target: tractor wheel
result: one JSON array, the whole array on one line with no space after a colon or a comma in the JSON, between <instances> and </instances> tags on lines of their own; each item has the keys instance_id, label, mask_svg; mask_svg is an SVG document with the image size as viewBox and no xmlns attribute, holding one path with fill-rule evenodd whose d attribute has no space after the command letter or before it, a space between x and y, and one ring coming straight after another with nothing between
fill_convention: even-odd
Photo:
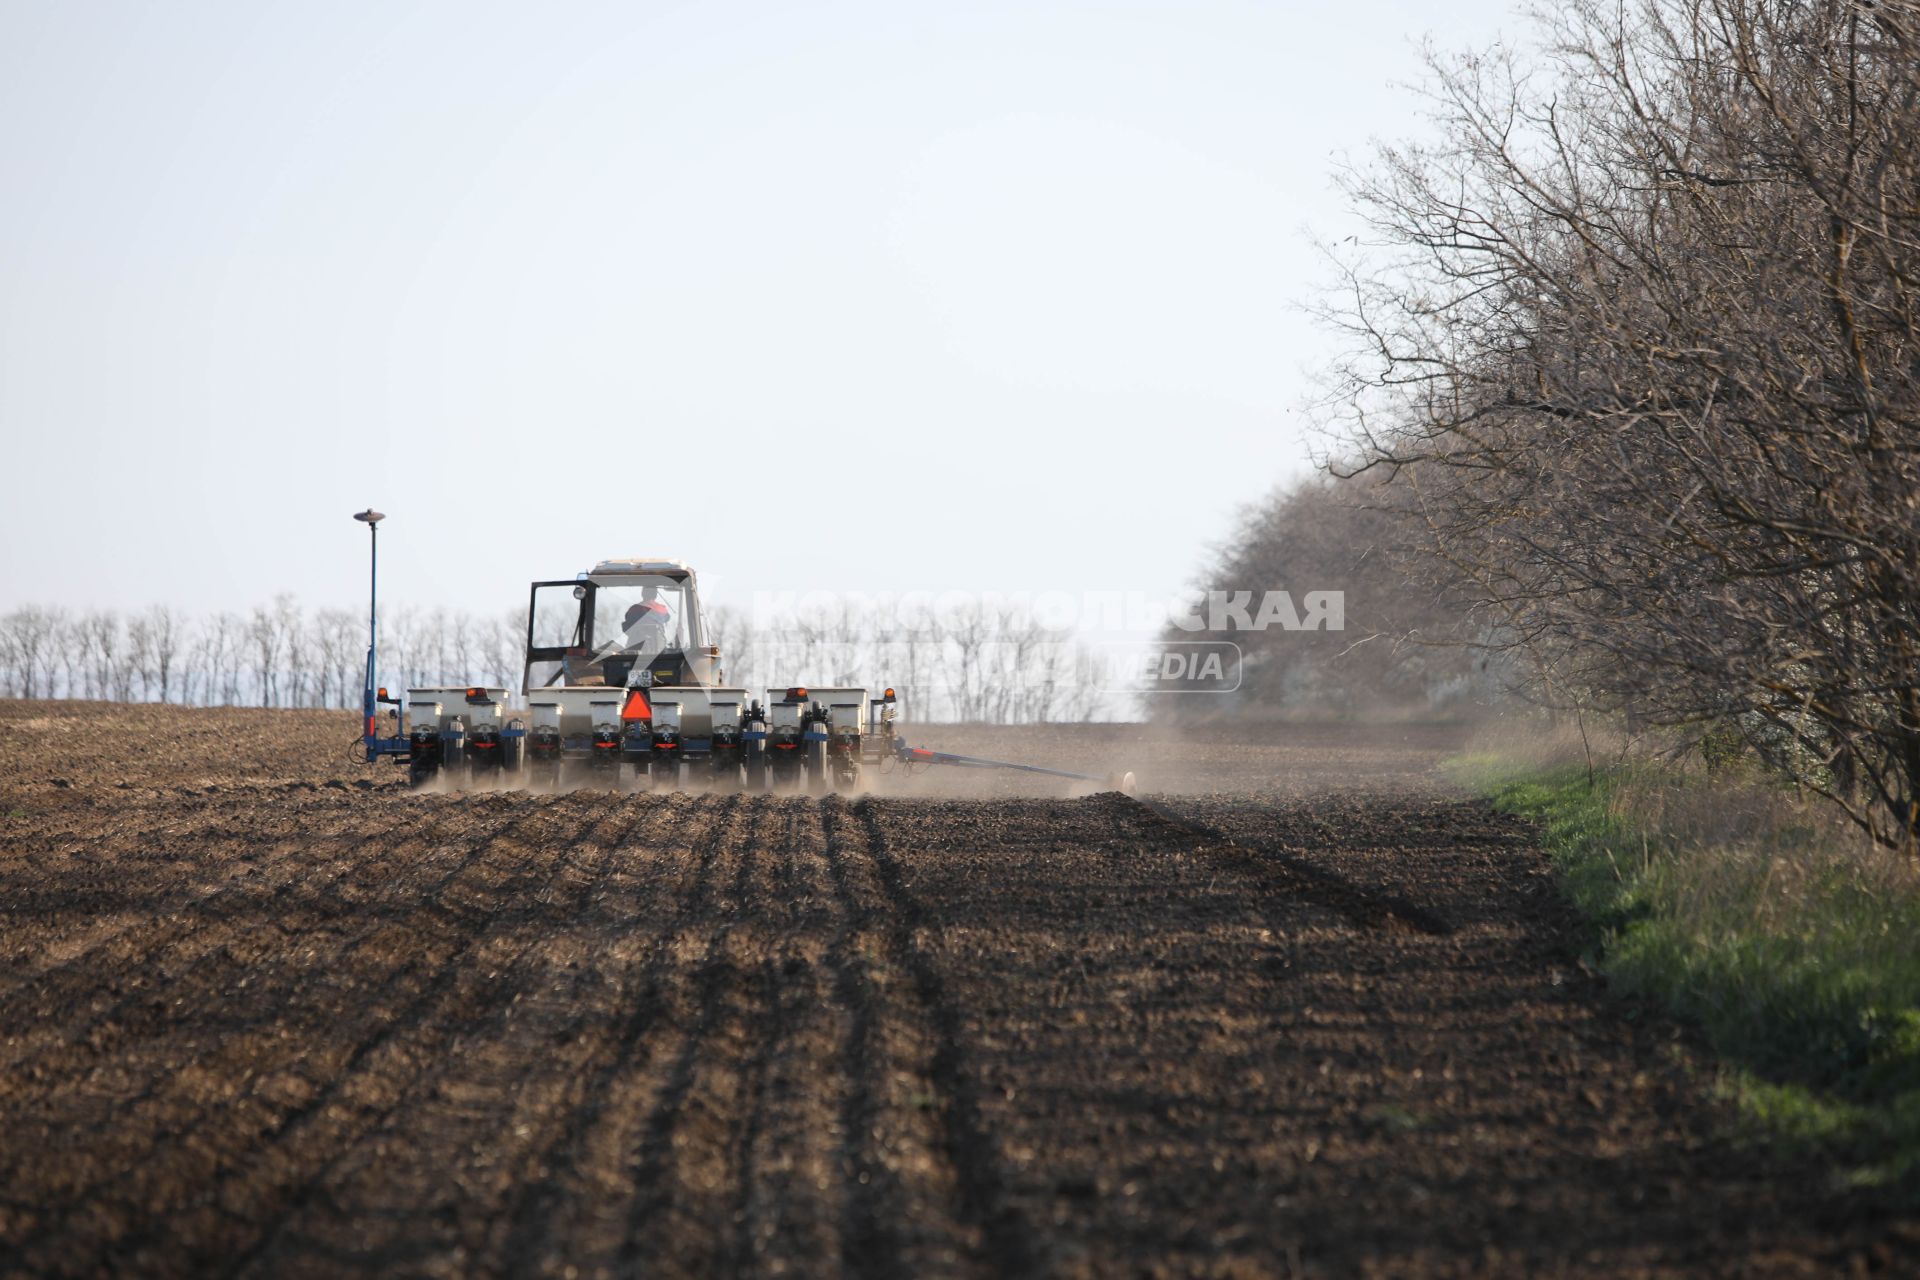
<instances>
[{"instance_id":1,"label":"tractor wheel","mask_svg":"<svg viewBox=\"0 0 1920 1280\"><path fill-rule=\"evenodd\" d=\"M516 737L503 739L500 748L499 771L503 786L516 788L524 786L525 742L523 738Z\"/></svg>"}]
</instances>

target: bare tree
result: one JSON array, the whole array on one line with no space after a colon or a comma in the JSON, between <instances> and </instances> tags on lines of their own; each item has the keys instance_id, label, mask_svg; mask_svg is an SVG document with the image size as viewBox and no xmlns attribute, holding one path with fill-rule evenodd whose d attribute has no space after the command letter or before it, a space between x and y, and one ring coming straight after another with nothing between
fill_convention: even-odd
<instances>
[{"instance_id":1,"label":"bare tree","mask_svg":"<svg viewBox=\"0 0 1920 1280\"><path fill-rule=\"evenodd\" d=\"M51 697L56 658L53 650L63 629L61 616L56 610L30 605L18 608L0 618L0 665L12 673L11 687L19 698Z\"/></svg>"},{"instance_id":2,"label":"bare tree","mask_svg":"<svg viewBox=\"0 0 1920 1280\"><path fill-rule=\"evenodd\" d=\"M245 633L254 673L259 706L268 707L276 705L281 695L285 674L284 669L291 639L285 622L293 607L291 596L283 593L270 605L256 605L247 619Z\"/></svg>"},{"instance_id":3,"label":"bare tree","mask_svg":"<svg viewBox=\"0 0 1920 1280\"><path fill-rule=\"evenodd\" d=\"M353 676L358 667L358 618L346 609L322 608L314 612L307 621L307 644L313 676L313 702L320 706L346 708L358 705L358 682Z\"/></svg>"},{"instance_id":4,"label":"bare tree","mask_svg":"<svg viewBox=\"0 0 1920 1280\"><path fill-rule=\"evenodd\" d=\"M156 683L154 643L146 614L135 614L127 620L125 655L118 667L115 697L121 701L132 701L134 688L137 683L140 700L146 700Z\"/></svg>"},{"instance_id":5,"label":"bare tree","mask_svg":"<svg viewBox=\"0 0 1920 1280\"><path fill-rule=\"evenodd\" d=\"M721 670L725 680L750 690L763 687L767 678L761 658L759 637L749 618L729 606L722 604L707 609L705 619L709 642L720 649Z\"/></svg>"},{"instance_id":6,"label":"bare tree","mask_svg":"<svg viewBox=\"0 0 1920 1280\"><path fill-rule=\"evenodd\" d=\"M78 623L76 635L85 658L85 673L88 695L94 698L107 699L112 697L122 641L121 619L111 612L95 610L84 615Z\"/></svg>"},{"instance_id":7,"label":"bare tree","mask_svg":"<svg viewBox=\"0 0 1920 1280\"><path fill-rule=\"evenodd\" d=\"M275 596L273 607L273 624L279 636L282 659L280 678L280 706L311 705L308 689L314 673L316 656L309 645L302 643L305 630L302 611L292 593L281 593Z\"/></svg>"},{"instance_id":8,"label":"bare tree","mask_svg":"<svg viewBox=\"0 0 1920 1280\"><path fill-rule=\"evenodd\" d=\"M987 646L993 637L994 623L981 601L969 601L948 611L941 620L945 651L950 651L953 657L949 686L955 720L974 721L984 718L987 652Z\"/></svg>"},{"instance_id":9,"label":"bare tree","mask_svg":"<svg viewBox=\"0 0 1920 1280\"><path fill-rule=\"evenodd\" d=\"M238 706L242 699L241 663L246 632L246 620L236 614L221 610L213 618L211 633L211 651L219 703Z\"/></svg>"},{"instance_id":10,"label":"bare tree","mask_svg":"<svg viewBox=\"0 0 1920 1280\"><path fill-rule=\"evenodd\" d=\"M85 674L86 658L80 632L80 620L60 610L56 610L55 634L51 642L56 653L61 680L61 696L72 700L80 697Z\"/></svg>"},{"instance_id":11,"label":"bare tree","mask_svg":"<svg viewBox=\"0 0 1920 1280\"><path fill-rule=\"evenodd\" d=\"M894 662L898 663L896 679L900 714L907 719L922 717L930 713L932 701L929 689L930 676L927 665L930 646L923 634L909 633L896 645L881 644L880 649L881 656L887 660L886 669L895 670Z\"/></svg>"},{"instance_id":12,"label":"bare tree","mask_svg":"<svg viewBox=\"0 0 1920 1280\"><path fill-rule=\"evenodd\" d=\"M479 647L476 642L475 621L470 613L460 610L443 613L441 619L441 635L445 645L441 679L470 680L477 671L476 656Z\"/></svg>"},{"instance_id":13,"label":"bare tree","mask_svg":"<svg viewBox=\"0 0 1920 1280\"><path fill-rule=\"evenodd\" d=\"M158 697L163 703L171 700L174 692L174 674L182 643L182 620L168 605L154 605L146 613L146 625L152 656L150 692L153 683L157 683Z\"/></svg>"}]
</instances>

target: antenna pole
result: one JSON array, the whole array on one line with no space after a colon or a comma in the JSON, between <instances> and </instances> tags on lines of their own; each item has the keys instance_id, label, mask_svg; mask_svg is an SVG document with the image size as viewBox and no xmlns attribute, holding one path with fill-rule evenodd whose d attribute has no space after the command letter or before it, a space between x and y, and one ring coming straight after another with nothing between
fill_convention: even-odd
<instances>
[{"instance_id":1,"label":"antenna pole","mask_svg":"<svg viewBox=\"0 0 1920 1280\"><path fill-rule=\"evenodd\" d=\"M370 508L355 514L354 518L367 524L370 532L370 572L369 641L363 698L364 735L370 763L380 754L377 738L377 526L385 515Z\"/></svg>"}]
</instances>

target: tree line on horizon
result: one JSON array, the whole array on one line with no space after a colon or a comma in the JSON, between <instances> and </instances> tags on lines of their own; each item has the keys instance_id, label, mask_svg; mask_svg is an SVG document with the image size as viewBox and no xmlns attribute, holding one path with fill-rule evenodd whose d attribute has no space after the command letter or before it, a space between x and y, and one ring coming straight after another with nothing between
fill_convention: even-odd
<instances>
[{"instance_id":1,"label":"tree line on horizon","mask_svg":"<svg viewBox=\"0 0 1920 1280\"><path fill-rule=\"evenodd\" d=\"M290 708L359 709L364 685L367 633L366 613L329 607L308 610L286 592L245 612L221 611L195 616L162 604L131 612L24 604L0 615L0 691L10 697ZM924 720L1020 723L1091 720L1125 711L1088 679L1084 647L1038 625L1016 608L983 603L947 612L904 641L876 609L848 603L774 626L757 626L745 615L722 604L705 611L710 640L721 646L725 680L752 690L795 681L868 687L892 681L906 715ZM526 620L522 607L488 613L401 605L382 612L378 678L392 690L479 683L521 693Z\"/></svg>"}]
</instances>

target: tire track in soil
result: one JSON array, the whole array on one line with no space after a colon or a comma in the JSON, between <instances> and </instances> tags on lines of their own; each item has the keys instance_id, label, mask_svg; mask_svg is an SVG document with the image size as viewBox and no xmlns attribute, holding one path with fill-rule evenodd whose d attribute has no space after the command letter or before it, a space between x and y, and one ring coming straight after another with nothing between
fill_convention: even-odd
<instances>
[{"instance_id":1,"label":"tire track in soil","mask_svg":"<svg viewBox=\"0 0 1920 1280\"><path fill-rule=\"evenodd\" d=\"M893 850L881 824L878 806L870 798L857 801L848 810L863 834L866 858L887 906L883 940L890 960L909 975L915 1000L933 1035L925 1070L938 1100L934 1105L941 1123L940 1153L949 1161L957 1184L955 1208L973 1246L973 1261L995 1276L1025 1276L1039 1272L1039 1252L1032 1226L1010 1201L996 1146L984 1123L977 1086L966 1062L961 1014L948 996L934 957L917 939L930 924L927 914L906 886L903 861ZM836 813L843 801L829 800Z\"/></svg>"},{"instance_id":2,"label":"tire track in soil","mask_svg":"<svg viewBox=\"0 0 1920 1280\"><path fill-rule=\"evenodd\" d=\"M727 1215L719 1210L741 1173L731 1166L738 1146L729 1140L728 1126L738 1120L739 1073L734 1067L742 1045L750 1040L748 1004L741 975L752 966L751 940L740 942L755 866L765 858L750 830L744 842L736 838L743 823L733 822L721 844L715 884L725 883L715 902L708 935L687 989L667 998L668 1019L684 1028L641 1126L632 1159L633 1190L614 1264L621 1272L696 1276L712 1274L726 1250Z\"/></svg>"},{"instance_id":3,"label":"tire track in soil","mask_svg":"<svg viewBox=\"0 0 1920 1280\"><path fill-rule=\"evenodd\" d=\"M559 1118L537 1159L537 1173L510 1211L500 1250L500 1269L507 1274L554 1274L568 1268L577 1226L584 1212L602 1196L625 1186L623 1177L604 1166L624 1161L595 1161L599 1148L620 1145L617 1133L627 1114L612 1104L624 1093L621 1076L633 1068L636 1054L661 1011L664 985L676 943L710 910L714 899L713 871L723 843L739 820L740 796L726 799L688 846L686 858L675 858L671 848L653 853L648 862L658 879L650 882L634 876L602 910L610 924L621 922L655 929L651 942L632 951L606 980L611 990L598 1020L604 1024L582 1073L583 1083L571 1107Z\"/></svg>"},{"instance_id":4,"label":"tire track in soil","mask_svg":"<svg viewBox=\"0 0 1920 1280\"><path fill-rule=\"evenodd\" d=\"M1203 842L1199 849L1258 882L1262 894L1288 894L1334 912L1361 929L1412 932L1438 937L1450 936L1454 927L1436 913L1397 894L1359 883L1282 848L1247 845L1218 829L1157 802L1115 792L1105 798L1118 811L1132 811L1137 826L1148 829L1159 827Z\"/></svg>"},{"instance_id":5,"label":"tire track in soil","mask_svg":"<svg viewBox=\"0 0 1920 1280\"><path fill-rule=\"evenodd\" d=\"M398 922L381 909L326 959L330 976L315 984L308 969L295 965L256 988L248 1003L266 1011L262 1028L220 1038L203 1055L237 1058L244 1068L172 1071L140 1100L157 1113L149 1132L116 1127L128 1150L118 1157L90 1149L94 1164L133 1171L84 1189L62 1234L100 1248L102 1260L147 1247L188 1253L204 1263L239 1251L300 1179L297 1145L324 1116L323 1136L338 1140L369 1123L362 1066L412 1029L422 1011L461 977L462 962L480 945L486 928L520 889L542 883L527 868L516 833L532 819L567 817L545 807L471 834L450 869L440 859L410 865L410 874L381 885L376 904L417 902ZM362 992L349 958L380 941L397 942L393 954L376 956ZM461 879L470 872L483 880L475 903L460 905ZM226 1077L250 1082L250 1091L236 1096L207 1086ZM196 996L197 1003L234 1005L234 993L215 991ZM330 1074L314 1080L313 1063L338 1060ZM487 884L489 860L506 862L496 883ZM315 935L295 929L281 935L295 945ZM596 824L606 820L609 805L590 810ZM543 883L550 885L565 867L557 863ZM301 1035L318 1030L326 1037L316 1044ZM252 1185L235 1170L254 1171Z\"/></svg>"},{"instance_id":6,"label":"tire track in soil","mask_svg":"<svg viewBox=\"0 0 1920 1280\"><path fill-rule=\"evenodd\" d=\"M224 1269L231 1275L283 1273L319 1267L324 1271L417 1264L439 1252L458 1258L469 1251L444 1239L451 1227L476 1226L484 1233L487 1214L468 1214L479 1223L464 1223L445 1192L471 1193L477 1175L513 1162L493 1158L529 1131L513 1122L521 1088L532 1073L554 1063L550 1051L561 1025L585 1016L574 1008L572 987L563 995L535 989L545 1025L532 1029L510 1024L532 978L545 972L536 954L556 940L552 923L573 921L612 872L616 856L638 831L666 821L667 805L637 805L614 796L595 806L587 829L551 841L553 862L534 898L538 908L515 910L513 894L502 892L457 953L447 959L401 1015L356 1051L356 1059L393 1078L377 1103L357 1107L351 1125L335 1127L253 1242ZM490 1054L505 1045L525 1059L500 1070ZM553 890L575 870L574 884L555 902ZM504 1087L487 1078L489 1068L513 1081ZM373 1240L372 1224L400 1239ZM477 1108L473 1100L490 1095L497 1105ZM578 861L582 848L592 851L584 867Z\"/></svg>"},{"instance_id":7,"label":"tire track in soil","mask_svg":"<svg viewBox=\"0 0 1920 1280\"><path fill-rule=\"evenodd\" d=\"M744 1107L734 1156L738 1176L730 1207L733 1229L717 1271L730 1275L820 1274L840 1265L843 1239L827 1194L836 1179L833 1095L844 1083L835 1074L840 1011L834 1008L824 963L831 899L819 853L824 841L813 807L790 800L782 811L779 840L764 887L769 908L763 920L769 952L750 976L755 988L759 1037L747 1050L742 1066Z\"/></svg>"},{"instance_id":8,"label":"tire track in soil","mask_svg":"<svg viewBox=\"0 0 1920 1280\"><path fill-rule=\"evenodd\" d=\"M846 1018L837 1067L843 1088L839 1109L843 1231L842 1259L854 1276L878 1276L907 1270L899 1224L915 1220L905 1187L876 1147L885 1105L886 1073L880 1035L886 1012L875 1008L873 973L859 943L872 918L884 913L884 903L874 886L864 885L866 902L859 901L849 881L853 874L839 835L841 813L827 804L819 809L820 857L831 881L833 935L824 960L833 977L832 997ZM974 1242L957 1230L949 1247L956 1253L971 1250ZM938 1146L931 1133L924 1144L930 1152ZM891 1129L899 1137L911 1131L902 1126Z\"/></svg>"},{"instance_id":9,"label":"tire track in soil","mask_svg":"<svg viewBox=\"0 0 1920 1280\"><path fill-rule=\"evenodd\" d=\"M765 1032L742 1069L743 1121L732 1159L738 1173L730 1214L735 1229L719 1273L736 1276L750 1274L763 1250L770 1251L776 1242L771 1223L764 1222L766 1207L754 1194L769 1171L762 1145L769 1116L773 1052L786 1038L790 1007L784 999L780 973L786 962L783 955L768 956L751 976L753 1003L759 1012L753 1023Z\"/></svg>"},{"instance_id":10,"label":"tire track in soil","mask_svg":"<svg viewBox=\"0 0 1920 1280\"><path fill-rule=\"evenodd\" d=\"M958 1216L960 1175L950 1157L939 1095L929 1066L935 1035L925 1011L899 977L906 972L894 934L893 910L870 860L851 853L844 830L848 816L844 802L829 799L815 810L813 865L826 882L830 936L821 962L832 984L827 996L839 1014L838 1047L827 1072L837 1083L834 1165L839 1183L842 1268L858 1276L980 1272L981 1239L977 1227Z\"/></svg>"}]
</instances>

